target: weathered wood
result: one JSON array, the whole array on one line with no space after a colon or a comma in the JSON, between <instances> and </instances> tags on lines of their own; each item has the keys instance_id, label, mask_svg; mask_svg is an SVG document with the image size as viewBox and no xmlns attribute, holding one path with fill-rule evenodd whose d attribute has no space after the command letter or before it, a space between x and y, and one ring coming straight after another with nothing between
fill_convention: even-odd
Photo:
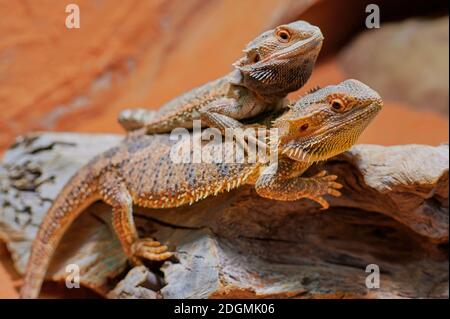
<instances>
[{"instance_id":1,"label":"weathered wood","mask_svg":"<svg viewBox=\"0 0 450 319\"><path fill-rule=\"evenodd\" d=\"M75 223L64 238L53 260L47 279L61 281L65 279L67 264L79 264L82 284L110 298L186 298L263 297L330 298L339 297L398 298L433 297L448 298L448 145L437 146L413 145L386 147L371 145L357 145L348 152L314 169L325 169L338 175L344 186L342 198L330 198L331 209L322 212L312 201L280 202L260 198L249 186L178 209L154 210L135 208L135 218L141 234L156 237L177 252L177 260L134 268L127 273L126 260L110 227L110 208L102 203L93 204ZM18 271L23 272L33 237L42 218L60 188L77 169L95 155L120 141L121 136L43 133L21 138L6 154L0 170L0 238L6 242ZM368 264L377 264L381 272L380 289L370 289L365 286Z\"/></svg>"}]
</instances>

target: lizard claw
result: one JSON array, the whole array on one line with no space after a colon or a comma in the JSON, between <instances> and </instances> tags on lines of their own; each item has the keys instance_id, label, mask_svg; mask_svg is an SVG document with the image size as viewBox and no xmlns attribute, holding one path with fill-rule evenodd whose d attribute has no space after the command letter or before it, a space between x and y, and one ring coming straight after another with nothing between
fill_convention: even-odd
<instances>
[{"instance_id":1,"label":"lizard claw","mask_svg":"<svg viewBox=\"0 0 450 319\"><path fill-rule=\"evenodd\" d=\"M323 189L318 196L311 197L310 198L318 203L322 206L321 211L329 208L328 202L321 195L330 195L336 197L343 195L339 190L344 186L336 181L337 177L336 175L327 175L327 172L324 170L313 176L314 179L323 186Z\"/></svg>"},{"instance_id":2,"label":"lizard claw","mask_svg":"<svg viewBox=\"0 0 450 319\"><path fill-rule=\"evenodd\" d=\"M168 247L166 245L162 245L161 243L150 238L142 238L133 243L132 247L131 247L134 258L138 257L153 261L162 261L167 259L173 256L173 253L168 251Z\"/></svg>"},{"instance_id":3,"label":"lizard claw","mask_svg":"<svg viewBox=\"0 0 450 319\"><path fill-rule=\"evenodd\" d=\"M327 172L324 170L321 171L312 177L315 178L321 178L325 176L326 176Z\"/></svg>"},{"instance_id":4,"label":"lizard claw","mask_svg":"<svg viewBox=\"0 0 450 319\"><path fill-rule=\"evenodd\" d=\"M322 207L319 209L324 210L325 210L329 208L329 203L321 196L316 196L318 197L310 198L320 204Z\"/></svg>"}]
</instances>

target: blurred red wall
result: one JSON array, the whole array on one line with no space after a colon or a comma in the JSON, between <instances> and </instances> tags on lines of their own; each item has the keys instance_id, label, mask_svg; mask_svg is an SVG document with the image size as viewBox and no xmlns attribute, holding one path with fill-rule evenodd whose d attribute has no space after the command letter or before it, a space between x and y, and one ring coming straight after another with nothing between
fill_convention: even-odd
<instances>
[{"instance_id":1,"label":"blurred red wall","mask_svg":"<svg viewBox=\"0 0 450 319\"><path fill-rule=\"evenodd\" d=\"M322 58L307 86L293 97L313 86L331 84L351 76L344 72L329 48L339 47L346 41L365 15L359 1L340 2L338 7L335 1L254 0L248 1L173 1L108 0L104 1L77 0L81 15L81 29L69 29L65 27L67 1L42 0L38 1L14 1L0 0L0 11L9 13L1 18L0 26L0 152L13 142L15 136L33 130L47 130L93 132L123 132L115 120L121 109L132 107L156 108L164 102L189 89L222 75L230 70L232 64L239 56L244 45L258 33L274 24L304 18L323 27L326 39ZM386 101L387 106L374 124L369 129L359 141L384 144L413 143L438 143L447 140L448 119L432 112L418 112L403 103ZM358 10L354 9L355 3L359 5Z\"/></svg>"}]
</instances>

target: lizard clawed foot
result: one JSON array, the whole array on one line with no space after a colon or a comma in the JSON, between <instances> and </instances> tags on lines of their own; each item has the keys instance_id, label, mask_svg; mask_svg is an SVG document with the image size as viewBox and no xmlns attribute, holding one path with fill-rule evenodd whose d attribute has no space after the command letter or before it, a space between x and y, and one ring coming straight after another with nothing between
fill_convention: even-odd
<instances>
[{"instance_id":1,"label":"lizard clawed foot","mask_svg":"<svg viewBox=\"0 0 450 319\"><path fill-rule=\"evenodd\" d=\"M329 209L329 203L321 196L326 195L331 195L335 197L338 197L342 195L338 189L340 189L344 186L336 181L337 177L336 175L327 175L327 172L324 170L317 174L312 177L310 177L320 184L321 191L315 196L310 196L309 198L317 202L322 206L321 210Z\"/></svg>"},{"instance_id":2,"label":"lizard clawed foot","mask_svg":"<svg viewBox=\"0 0 450 319\"><path fill-rule=\"evenodd\" d=\"M131 249L133 256L133 260L137 259L142 258L152 261L163 261L172 257L173 253L168 251L168 247L161 244L161 243L150 238L143 238L139 239L132 244Z\"/></svg>"}]
</instances>

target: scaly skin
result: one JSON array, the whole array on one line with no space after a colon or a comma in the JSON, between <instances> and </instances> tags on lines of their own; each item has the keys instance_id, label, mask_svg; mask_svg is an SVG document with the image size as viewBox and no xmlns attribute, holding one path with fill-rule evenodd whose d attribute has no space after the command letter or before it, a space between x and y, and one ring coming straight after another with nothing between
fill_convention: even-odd
<instances>
[{"instance_id":1,"label":"scaly skin","mask_svg":"<svg viewBox=\"0 0 450 319\"><path fill-rule=\"evenodd\" d=\"M135 130L145 126L148 133L167 133L177 127L192 128L192 120L201 119L202 125L218 128L223 132L226 128L233 128L243 126L239 121L281 107L288 102L284 99L288 93L295 91L303 86L310 76L323 42L323 37L319 28L301 20L286 25L282 25L263 33L248 44L244 51L244 56L234 63L235 70L228 75L206 84L180 96L168 102L158 111L154 112L143 109L125 110L119 115L119 121L126 130Z\"/></svg>"},{"instance_id":2,"label":"scaly skin","mask_svg":"<svg viewBox=\"0 0 450 319\"><path fill-rule=\"evenodd\" d=\"M339 196L340 184L336 182L336 176L322 172L312 177L302 177L303 172L315 162L325 160L349 148L382 107L382 101L377 93L359 81L347 80L338 85L325 87L303 97L273 122L273 127L279 128L280 134L277 146L273 151L277 151L279 156L278 169L273 164L253 163L238 164L190 163L174 163L170 154L176 141L171 141L168 134L151 135L141 134L131 134L119 145L93 159L72 178L57 197L43 221L33 244L21 293L22 298L33 298L37 297L51 257L58 243L69 226L86 207L98 199L112 206L114 228L125 252L132 262L139 264L143 259L164 260L173 255L165 246L150 238L138 238L132 215L132 205L153 208L165 208L181 206L237 187L242 184L252 184L261 197L287 201L308 198L320 203L325 208L329 207L323 195Z\"/></svg>"}]
</instances>

